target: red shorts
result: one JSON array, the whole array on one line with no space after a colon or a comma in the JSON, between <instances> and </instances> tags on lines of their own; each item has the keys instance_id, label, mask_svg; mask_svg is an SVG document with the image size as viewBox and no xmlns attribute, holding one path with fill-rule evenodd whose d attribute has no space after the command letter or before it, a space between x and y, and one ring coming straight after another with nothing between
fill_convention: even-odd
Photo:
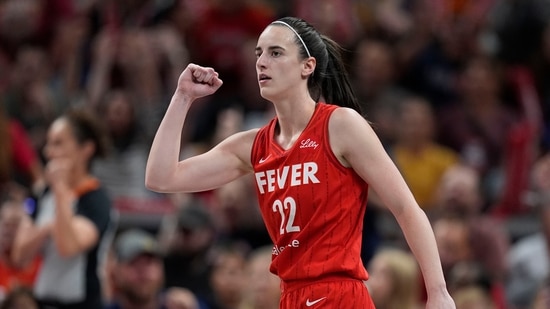
<instances>
[{"instance_id":1,"label":"red shorts","mask_svg":"<svg viewBox=\"0 0 550 309\"><path fill-rule=\"evenodd\" d=\"M344 279L342 280L335 280L316 282L307 284L293 285L282 285L283 289L280 304L280 309L296 309L300 308L307 309L364 309L375 309L373 302L363 281L351 279Z\"/></svg>"}]
</instances>

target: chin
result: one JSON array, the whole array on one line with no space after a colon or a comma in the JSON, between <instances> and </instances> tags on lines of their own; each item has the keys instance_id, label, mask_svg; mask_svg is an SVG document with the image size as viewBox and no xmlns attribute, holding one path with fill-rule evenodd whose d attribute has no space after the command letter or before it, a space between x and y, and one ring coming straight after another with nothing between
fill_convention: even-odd
<instances>
[{"instance_id":1,"label":"chin","mask_svg":"<svg viewBox=\"0 0 550 309\"><path fill-rule=\"evenodd\" d=\"M274 97L273 93L265 88L260 88L260 94L263 99L270 101L272 101L273 97Z\"/></svg>"}]
</instances>

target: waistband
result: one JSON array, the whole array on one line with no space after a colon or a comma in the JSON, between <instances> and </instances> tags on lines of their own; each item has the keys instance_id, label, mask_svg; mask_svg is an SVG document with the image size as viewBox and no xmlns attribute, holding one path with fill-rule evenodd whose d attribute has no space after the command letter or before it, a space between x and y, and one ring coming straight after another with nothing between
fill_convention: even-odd
<instances>
[{"instance_id":1,"label":"waistband","mask_svg":"<svg viewBox=\"0 0 550 309\"><path fill-rule=\"evenodd\" d=\"M313 279L311 278L305 279L281 281L280 285L282 293L286 293L314 284L318 284L331 282L335 282L350 281L359 283L364 284L364 280L359 280L361 279L354 278L347 276L341 276L335 275L333 276L329 276L318 278Z\"/></svg>"}]
</instances>

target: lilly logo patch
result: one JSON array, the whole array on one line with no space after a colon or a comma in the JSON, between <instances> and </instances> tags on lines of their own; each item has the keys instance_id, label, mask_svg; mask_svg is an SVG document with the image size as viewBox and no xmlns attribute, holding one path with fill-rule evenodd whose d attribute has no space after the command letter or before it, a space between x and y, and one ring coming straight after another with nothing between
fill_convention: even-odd
<instances>
[{"instance_id":1,"label":"lilly logo patch","mask_svg":"<svg viewBox=\"0 0 550 309\"><path fill-rule=\"evenodd\" d=\"M316 149L319 144L315 141L308 138L309 139L303 140L300 143L300 148L312 148Z\"/></svg>"}]
</instances>

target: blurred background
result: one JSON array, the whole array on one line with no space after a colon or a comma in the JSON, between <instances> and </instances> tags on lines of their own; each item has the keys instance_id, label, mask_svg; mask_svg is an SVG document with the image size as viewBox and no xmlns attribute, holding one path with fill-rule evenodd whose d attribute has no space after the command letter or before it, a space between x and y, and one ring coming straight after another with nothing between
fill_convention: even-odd
<instances>
[{"instance_id":1,"label":"blurred background","mask_svg":"<svg viewBox=\"0 0 550 309\"><path fill-rule=\"evenodd\" d=\"M193 194L157 194L144 187L145 164L152 138L169 102L180 72L191 62L216 68L225 85L214 95L194 103L184 129L182 158L207 150L234 132L263 125L274 115L271 104L260 97L257 84L254 49L258 35L274 19L289 15L301 17L342 45L353 85L368 119L433 224L447 280L459 308L548 308L548 248L550 225L544 220L550 200L550 169L543 169L550 145L550 0L91 0L0 0L0 184L3 190L21 191L21 214L13 214L2 205L0 216L2 238L9 238L14 224L34 207L33 199L44 185L43 172L45 160L42 152L49 124L71 106L86 107L101 117L113 143L108 157L94 161L92 170L109 192L118 231L137 227L154 235L165 252L163 288L184 287L202 299L201 308L270 308L273 304L253 304L254 298L249 273L262 281L254 256L271 244L257 209L253 179L243 178L215 190ZM364 222L363 261L373 278L372 288L378 308L419 308L425 300L423 285L398 226L372 192ZM409 299L409 303L391 303L393 299ZM386 249L399 250L401 255L387 254ZM533 181L533 174L543 175Z\"/></svg>"}]
</instances>

